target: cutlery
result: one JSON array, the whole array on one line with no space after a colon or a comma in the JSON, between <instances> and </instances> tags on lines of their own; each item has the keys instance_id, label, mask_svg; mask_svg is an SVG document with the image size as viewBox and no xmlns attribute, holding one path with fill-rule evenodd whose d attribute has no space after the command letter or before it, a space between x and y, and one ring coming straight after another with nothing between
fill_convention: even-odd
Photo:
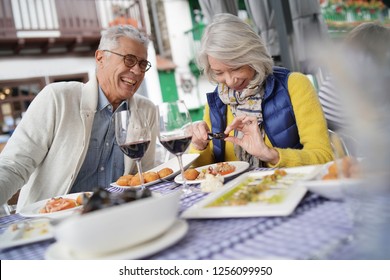
<instances>
[{"instance_id":1,"label":"cutlery","mask_svg":"<svg viewBox=\"0 0 390 280\"><path fill-rule=\"evenodd\" d=\"M210 133L212 132L208 133L208 140L210 140L214 138L215 139L226 139L224 138L228 137L228 135L223 133L224 132L214 133Z\"/></svg>"}]
</instances>

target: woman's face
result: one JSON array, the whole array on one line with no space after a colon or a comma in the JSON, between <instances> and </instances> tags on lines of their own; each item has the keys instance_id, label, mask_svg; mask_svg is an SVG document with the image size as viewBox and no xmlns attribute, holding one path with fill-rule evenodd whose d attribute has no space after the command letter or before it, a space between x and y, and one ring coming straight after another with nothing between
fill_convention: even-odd
<instances>
[{"instance_id":1,"label":"woman's face","mask_svg":"<svg viewBox=\"0 0 390 280\"><path fill-rule=\"evenodd\" d=\"M213 73L214 77L218 83L225 83L228 87L237 91L241 91L246 88L255 76L256 72L253 68L248 65L245 65L237 68L233 68L218 60L208 55L208 59L210 66L211 70Z\"/></svg>"}]
</instances>

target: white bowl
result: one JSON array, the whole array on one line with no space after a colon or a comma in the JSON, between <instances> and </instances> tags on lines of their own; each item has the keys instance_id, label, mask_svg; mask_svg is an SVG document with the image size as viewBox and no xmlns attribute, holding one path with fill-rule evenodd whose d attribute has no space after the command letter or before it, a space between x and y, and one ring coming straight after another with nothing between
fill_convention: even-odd
<instances>
[{"instance_id":1,"label":"white bowl","mask_svg":"<svg viewBox=\"0 0 390 280\"><path fill-rule=\"evenodd\" d=\"M144 242L154 238L161 234L170 228L177 218L180 196L180 191L163 196L152 195L152 197L146 198L116 206L69 218L58 225L55 229L55 236L58 242L67 247L76 254L83 257L93 257L99 256L130 247Z\"/></svg>"}]
</instances>

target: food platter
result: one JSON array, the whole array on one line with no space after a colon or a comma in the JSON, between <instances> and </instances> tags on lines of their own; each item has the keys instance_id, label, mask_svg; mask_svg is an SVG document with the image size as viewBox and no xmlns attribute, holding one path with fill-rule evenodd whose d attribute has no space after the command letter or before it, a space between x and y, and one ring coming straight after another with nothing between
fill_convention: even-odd
<instances>
[{"instance_id":1,"label":"food platter","mask_svg":"<svg viewBox=\"0 0 390 280\"><path fill-rule=\"evenodd\" d=\"M23 207L19 213L21 216L28 217L39 217L44 218L59 219L64 218L70 216L76 212L80 212L82 206L78 206L68 209L50 213L41 213L39 212L46 204L50 199L45 199L32 204L26 205L28 206ZM75 199L80 195L84 193L82 192L78 193L75 193L59 196L56 197L60 197L73 199Z\"/></svg>"},{"instance_id":2,"label":"food platter","mask_svg":"<svg viewBox=\"0 0 390 280\"><path fill-rule=\"evenodd\" d=\"M176 175L180 173L180 167L176 156L168 161L154 168L147 171L145 172L157 172L162 169L165 168L171 168L173 171L173 173L161 179L163 179L164 180L169 180L176 176ZM182 156L183 164L184 168L188 168L199 156L199 154L183 154ZM115 183L117 182L114 182L110 184L113 187L122 189L135 188L140 188L140 186L120 186ZM156 180L151 182L149 182L144 184L145 187L153 185L162 181L159 179Z\"/></svg>"},{"instance_id":3,"label":"food platter","mask_svg":"<svg viewBox=\"0 0 390 280\"><path fill-rule=\"evenodd\" d=\"M300 182L312 179L318 174L320 166L304 166L306 167L285 168L287 175L282 178L277 180L275 184L267 185L267 189L258 193L254 202L238 205L233 200L234 194L250 185L257 185L262 182L266 177L275 173L275 170L261 171L256 171L244 173L227 184L221 189L211 194L203 200L183 212L182 217L190 219L209 218L223 218L246 217L271 216L286 216L292 213L307 191L307 189L299 184Z\"/></svg>"},{"instance_id":4,"label":"food platter","mask_svg":"<svg viewBox=\"0 0 390 280\"><path fill-rule=\"evenodd\" d=\"M0 236L0 250L13 247L31 243L38 242L49 239L54 237L53 230L49 219L42 218L44 219L39 219L20 221L16 223L10 224L7 228Z\"/></svg>"},{"instance_id":5,"label":"food platter","mask_svg":"<svg viewBox=\"0 0 390 280\"><path fill-rule=\"evenodd\" d=\"M249 163L248 162L240 161L230 161L229 164L235 166L235 171L221 176L225 179L241 174L241 173L246 171L249 167ZM201 183L206 180L204 179L200 179L195 180L186 180L187 185L188 184L197 184ZM212 164L203 166L194 169L198 170L200 172L205 169L207 169L210 167L214 168L217 164ZM184 182L182 177L181 174L180 174L175 177L174 181L177 183L181 184Z\"/></svg>"}]
</instances>

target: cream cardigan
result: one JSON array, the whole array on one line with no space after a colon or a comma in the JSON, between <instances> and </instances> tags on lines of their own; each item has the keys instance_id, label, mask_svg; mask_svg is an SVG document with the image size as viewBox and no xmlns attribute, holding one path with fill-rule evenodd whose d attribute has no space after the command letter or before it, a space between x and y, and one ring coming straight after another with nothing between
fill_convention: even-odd
<instances>
[{"instance_id":1,"label":"cream cardigan","mask_svg":"<svg viewBox=\"0 0 390 280\"><path fill-rule=\"evenodd\" d=\"M43 199L65 194L69 192L84 160L87 151L98 100L98 84L95 78L85 84L77 82L65 82L55 83L47 86L36 96L0 155L0 204L5 203L18 189L22 188L17 205L17 213L24 206ZM130 101L130 107L138 106L142 108L150 124L152 133L152 140L149 148L142 161L144 171L154 167L154 161L156 138L156 112L155 105L149 100L136 94ZM136 164L124 155L125 167L125 175L134 170Z\"/></svg>"}]
</instances>

